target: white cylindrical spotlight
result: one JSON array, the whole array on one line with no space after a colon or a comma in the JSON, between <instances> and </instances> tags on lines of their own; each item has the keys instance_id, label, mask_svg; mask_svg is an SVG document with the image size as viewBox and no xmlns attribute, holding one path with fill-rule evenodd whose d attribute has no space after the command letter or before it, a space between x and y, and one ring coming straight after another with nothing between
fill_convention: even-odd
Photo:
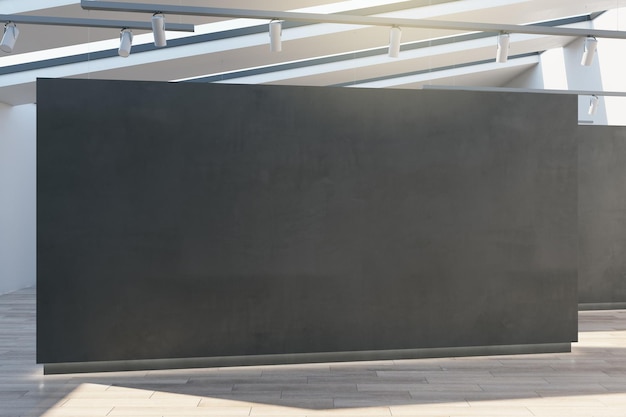
<instances>
[{"instance_id":1,"label":"white cylindrical spotlight","mask_svg":"<svg viewBox=\"0 0 626 417\"><path fill-rule=\"evenodd\" d=\"M594 115L597 111L599 104L599 97L595 95L592 95L590 99L588 113L590 115Z\"/></svg>"},{"instance_id":2,"label":"white cylindrical spotlight","mask_svg":"<svg viewBox=\"0 0 626 417\"><path fill-rule=\"evenodd\" d=\"M13 51L16 41L19 35L19 30L13 21L5 24L4 33L2 39L0 43L0 50L9 53Z\"/></svg>"},{"instance_id":3,"label":"white cylindrical spotlight","mask_svg":"<svg viewBox=\"0 0 626 417\"><path fill-rule=\"evenodd\" d=\"M590 66L593 62L594 57L597 47L598 42L596 38L589 36L585 39L584 45L584 49L582 58L581 65L586 66Z\"/></svg>"},{"instance_id":4,"label":"white cylindrical spotlight","mask_svg":"<svg viewBox=\"0 0 626 417\"><path fill-rule=\"evenodd\" d=\"M388 54L389 57L396 58L399 56L401 39L401 30L398 26L393 26L390 31L389 49Z\"/></svg>"},{"instance_id":5,"label":"white cylindrical spotlight","mask_svg":"<svg viewBox=\"0 0 626 417\"><path fill-rule=\"evenodd\" d=\"M269 24L270 49L271 52L282 52L282 39L281 41L282 33L282 20L272 20Z\"/></svg>"},{"instance_id":6,"label":"white cylindrical spotlight","mask_svg":"<svg viewBox=\"0 0 626 417\"><path fill-rule=\"evenodd\" d=\"M132 43L133 35L131 29L123 29L120 33L120 45L118 51L118 55L122 57L128 57L130 54Z\"/></svg>"},{"instance_id":7,"label":"white cylindrical spotlight","mask_svg":"<svg viewBox=\"0 0 626 417\"><path fill-rule=\"evenodd\" d=\"M499 33L497 40L496 63L506 63L508 59L509 48L510 40L510 35L507 33Z\"/></svg>"},{"instance_id":8,"label":"white cylindrical spotlight","mask_svg":"<svg viewBox=\"0 0 626 417\"><path fill-rule=\"evenodd\" d=\"M159 13L155 13L152 17L152 26L154 41L155 46L160 47L166 47L167 43L165 31L165 19L163 14Z\"/></svg>"}]
</instances>

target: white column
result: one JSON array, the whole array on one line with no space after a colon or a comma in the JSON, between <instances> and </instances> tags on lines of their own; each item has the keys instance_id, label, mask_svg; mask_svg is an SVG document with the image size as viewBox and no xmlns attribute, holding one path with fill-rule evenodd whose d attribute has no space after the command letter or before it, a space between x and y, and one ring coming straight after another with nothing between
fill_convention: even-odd
<instances>
[{"instance_id":1,"label":"white column","mask_svg":"<svg viewBox=\"0 0 626 417\"><path fill-rule=\"evenodd\" d=\"M36 279L36 106L32 104L13 107L0 103L0 294L35 285Z\"/></svg>"}]
</instances>

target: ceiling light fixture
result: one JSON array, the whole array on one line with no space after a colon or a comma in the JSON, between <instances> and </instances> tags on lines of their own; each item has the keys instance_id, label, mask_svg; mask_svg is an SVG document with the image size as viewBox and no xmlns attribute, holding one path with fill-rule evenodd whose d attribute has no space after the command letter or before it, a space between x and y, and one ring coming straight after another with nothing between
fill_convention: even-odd
<instances>
[{"instance_id":1,"label":"ceiling light fixture","mask_svg":"<svg viewBox=\"0 0 626 417\"><path fill-rule=\"evenodd\" d=\"M167 41L165 31L165 19L163 13L157 12L153 14L151 22L152 24L152 28L154 39L154 43L156 47L164 47L167 45Z\"/></svg>"},{"instance_id":2,"label":"ceiling light fixture","mask_svg":"<svg viewBox=\"0 0 626 417\"><path fill-rule=\"evenodd\" d=\"M401 39L401 29L397 26L393 26L390 31L389 51L388 52L389 57L396 58L399 56Z\"/></svg>"},{"instance_id":3,"label":"ceiling light fixture","mask_svg":"<svg viewBox=\"0 0 626 417\"><path fill-rule=\"evenodd\" d=\"M497 42L496 61L498 63L506 63L508 59L509 46L510 42L510 35L507 33L500 33L497 38Z\"/></svg>"},{"instance_id":4,"label":"ceiling light fixture","mask_svg":"<svg viewBox=\"0 0 626 417\"><path fill-rule=\"evenodd\" d=\"M282 52L282 43L281 39L282 33L282 20L271 20L269 24L270 49L271 52Z\"/></svg>"},{"instance_id":5,"label":"ceiling light fixture","mask_svg":"<svg viewBox=\"0 0 626 417\"><path fill-rule=\"evenodd\" d=\"M594 115L597 111L599 104L599 97L596 95L592 95L590 99L588 113L590 115Z\"/></svg>"},{"instance_id":6,"label":"ceiling light fixture","mask_svg":"<svg viewBox=\"0 0 626 417\"><path fill-rule=\"evenodd\" d=\"M19 35L19 30L14 22L9 22L5 24L4 33L2 39L0 43L0 50L9 53L13 51L16 41Z\"/></svg>"},{"instance_id":7,"label":"ceiling light fixture","mask_svg":"<svg viewBox=\"0 0 626 417\"><path fill-rule=\"evenodd\" d=\"M585 66L589 66L592 64L597 47L598 42L596 38L592 36L587 36L584 42L584 50L581 62L581 65Z\"/></svg>"},{"instance_id":8,"label":"ceiling light fixture","mask_svg":"<svg viewBox=\"0 0 626 417\"><path fill-rule=\"evenodd\" d=\"M131 51L133 35L131 29L123 28L120 33L120 45L118 51L118 55L125 58L129 56Z\"/></svg>"}]
</instances>

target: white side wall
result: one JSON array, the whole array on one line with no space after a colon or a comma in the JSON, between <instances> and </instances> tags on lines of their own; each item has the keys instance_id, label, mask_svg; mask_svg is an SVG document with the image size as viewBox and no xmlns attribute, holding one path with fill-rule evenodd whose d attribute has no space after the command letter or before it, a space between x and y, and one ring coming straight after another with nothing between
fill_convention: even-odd
<instances>
[{"instance_id":1,"label":"white side wall","mask_svg":"<svg viewBox=\"0 0 626 417\"><path fill-rule=\"evenodd\" d=\"M598 45L598 55L597 55L602 86L604 91L626 91L626 56L624 52L626 49L626 40L612 39L600 39ZM626 96L622 97L604 97L600 104L604 103L608 124L626 126ZM626 30L626 7L621 8L604 14L594 20L594 27L598 29L614 30L618 30L622 31Z\"/></svg>"},{"instance_id":2,"label":"white side wall","mask_svg":"<svg viewBox=\"0 0 626 417\"><path fill-rule=\"evenodd\" d=\"M36 279L36 104L30 104L13 107L0 103L0 294L35 285Z\"/></svg>"}]
</instances>

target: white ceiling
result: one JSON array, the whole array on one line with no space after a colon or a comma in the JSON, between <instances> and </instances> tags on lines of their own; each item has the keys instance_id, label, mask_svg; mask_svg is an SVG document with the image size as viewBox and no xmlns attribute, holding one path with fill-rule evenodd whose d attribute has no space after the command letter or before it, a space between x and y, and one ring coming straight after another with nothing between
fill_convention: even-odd
<instances>
[{"instance_id":1,"label":"white ceiling","mask_svg":"<svg viewBox=\"0 0 626 417\"><path fill-rule=\"evenodd\" d=\"M425 84L481 86L503 86L540 61L536 53L566 45L575 39L564 37L512 34L509 63L495 64L495 34L483 35L449 31L404 28L402 32L403 49L399 58L388 58L386 49L389 37L388 28L327 24L313 24L290 28L285 22L282 53L270 53L268 44L267 21L239 19L235 20L167 15L166 20L173 23L191 23L196 25L196 33L168 32L168 48L156 49L152 46L152 33L136 31L131 56L124 59L116 55L119 31L115 29L97 29L28 25L19 25L20 35L13 54L0 53L0 102L16 105L35 101L35 78L40 77L71 77L166 81L200 78L215 82L290 84L324 86L333 85L403 88L419 88ZM358 0L337 2L328 0L212 0L170 0L171 5L256 9L332 13L363 14L390 17L516 24L557 21L578 16L592 16L596 13L620 7L619 0L580 1L576 0L502 0L422 1ZM75 17L149 21L149 14L90 11L82 10L79 0L0 0L0 14L24 14L44 16ZM582 19L572 27L589 27L590 23ZM147 0L133 0L134 3L155 3ZM247 34L241 31L250 27Z\"/></svg>"}]
</instances>

